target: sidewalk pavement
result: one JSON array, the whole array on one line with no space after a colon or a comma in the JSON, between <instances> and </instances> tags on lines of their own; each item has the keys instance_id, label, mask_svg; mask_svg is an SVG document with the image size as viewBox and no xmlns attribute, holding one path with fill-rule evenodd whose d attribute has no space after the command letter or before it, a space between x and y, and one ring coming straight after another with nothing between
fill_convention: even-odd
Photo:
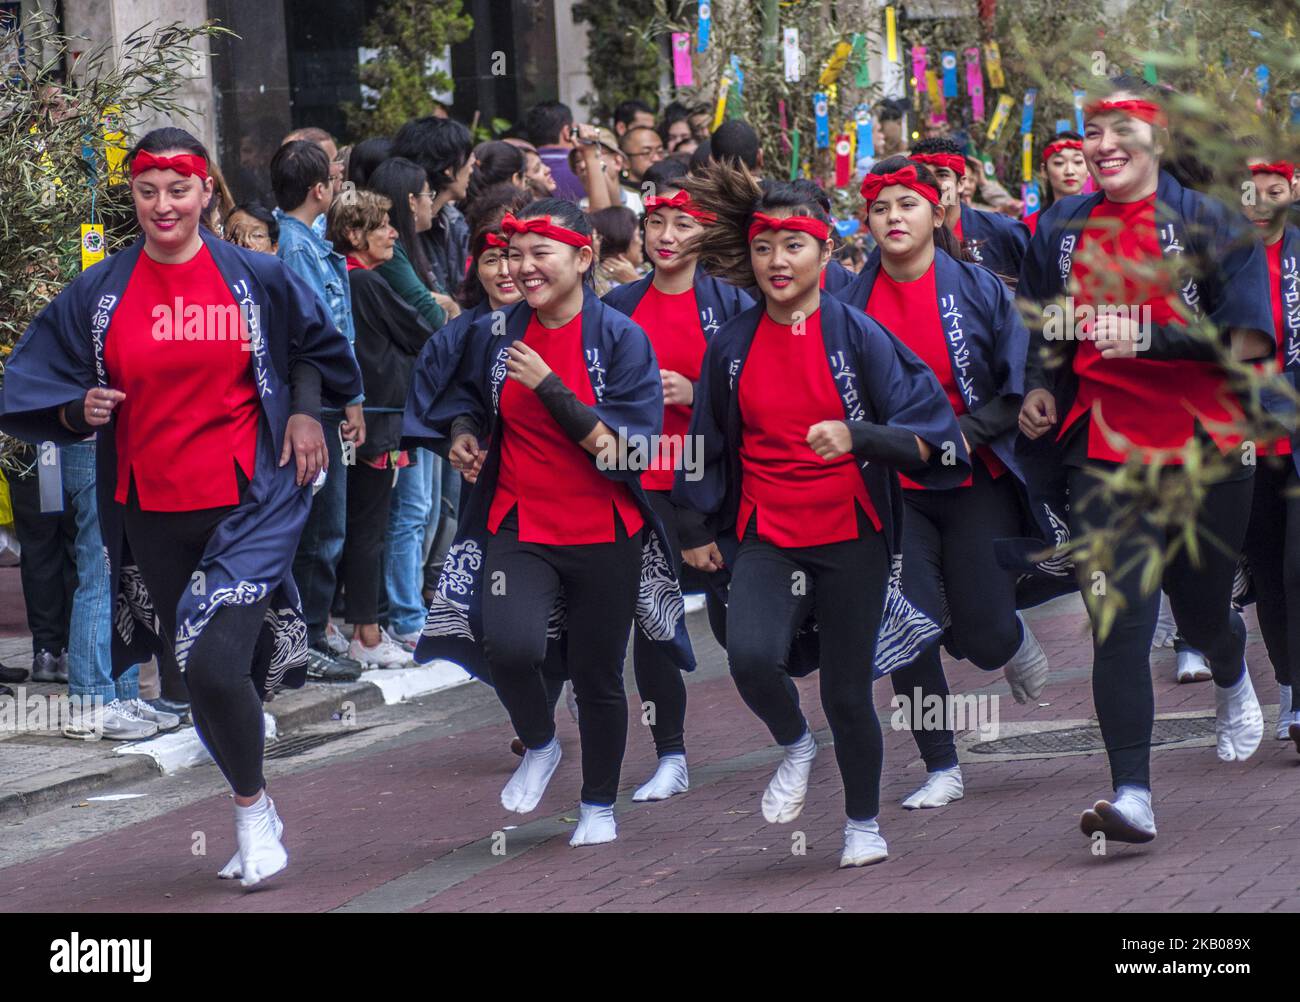
<instances>
[{"instance_id":1,"label":"sidewalk pavement","mask_svg":"<svg viewBox=\"0 0 1300 1002\"><path fill-rule=\"evenodd\" d=\"M1269 726L1259 752L1246 763L1220 764L1212 746L1212 684L1177 685L1170 648L1152 653L1158 715L1197 724L1200 732L1152 753L1158 838L1148 846L1114 845L1098 856L1077 828L1079 812L1110 792L1104 753L980 752L977 734L960 735L967 796L941 810L907 812L898 805L924 778L910 733L889 727L891 687L876 685L876 706L885 727L886 762L880 821L892 855L881 866L840 871L842 794L814 677L797 682L811 725L822 741L804 814L789 826L767 825L758 803L780 753L740 701L701 614L690 617L701 668L687 678L691 791L664 803L632 805L629 794L654 769L653 749L629 685L630 730L614 844L569 848L580 781L576 727L562 707L556 717L565 756L537 813L510 815L499 805L499 791L519 761L506 750L512 730L485 686L466 686L438 697L465 710L436 726L293 770L278 760L267 763L270 784L286 826L290 869L253 894L216 879L213 871L233 848L228 796L209 796L0 871L0 911L498 911L503 910L810 911L1300 911L1300 755L1271 736L1277 693L1252 617L1249 661ZM1022 707L1010 701L1002 675L948 663L955 690L997 697L1002 736L1091 721L1090 637L1077 596L1030 611L1026 616L1052 660L1052 679L1040 703ZM210 833L204 859L189 850L197 832Z\"/></svg>"}]
</instances>

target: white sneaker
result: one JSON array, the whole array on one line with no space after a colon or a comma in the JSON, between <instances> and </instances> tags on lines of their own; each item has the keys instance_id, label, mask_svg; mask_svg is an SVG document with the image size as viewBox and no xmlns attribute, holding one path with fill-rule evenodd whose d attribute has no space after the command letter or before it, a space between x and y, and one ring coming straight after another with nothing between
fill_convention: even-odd
<instances>
[{"instance_id":1,"label":"white sneaker","mask_svg":"<svg viewBox=\"0 0 1300 1002\"><path fill-rule=\"evenodd\" d=\"M240 853L237 849L230 861L218 873L219 879L240 879L242 875L242 863ZM284 825L277 812L273 801L266 795L269 805L269 811L271 815L273 831L277 839L281 839L283 835Z\"/></svg>"},{"instance_id":2,"label":"white sneaker","mask_svg":"<svg viewBox=\"0 0 1300 1002\"><path fill-rule=\"evenodd\" d=\"M115 699L101 706L89 706L73 712L62 731L65 737L87 740L118 740L123 741L140 740L152 737L159 732L158 724L142 718L127 701Z\"/></svg>"},{"instance_id":3,"label":"white sneaker","mask_svg":"<svg viewBox=\"0 0 1300 1002\"><path fill-rule=\"evenodd\" d=\"M1208 663L1203 654L1193 649L1185 649L1177 652L1176 659L1176 674L1177 682L1181 684L1205 681L1212 678L1212 672Z\"/></svg>"},{"instance_id":4,"label":"white sneaker","mask_svg":"<svg viewBox=\"0 0 1300 1002\"><path fill-rule=\"evenodd\" d=\"M1285 741L1290 739L1290 727L1292 723L1293 706L1292 701L1292 686L1279 685L1279 705L1276 732L1276 740Z\"/></svg>"},{"instance_id":5,"label":"white sneaker","mask_svg":"<svg viewBox=\"0 0 1300 1002\"><path fill-rule=\"evenodd\" d=\"M1226 762L1247 760L1257 750L1262 740L1264 726L1262 712L1248 672L1243 663L1243 675L1240 681L1233 686L1227 688L1215 685L1216 705L1216 733L1218 758Z\"/></svg>"},{"instance_id":6,"label":"white sneaker","mask_svg":"<svg viewBox=\"0 0 1300 1002\"><path fill-rule=\"evenodd\" d=\"M1028 625L1017 612L1023 633L1021 646L1013 657L1002 668L1016 702L1023 704L1037 699L1041 694L1048 678L1049 664L1046 656Z\"/></svg>"},{"instance_id":7,"label":"white sneaker","mask_svg":"<svg viewBox=\"0 0 1300 1002\"><path fill-rule=\"evenodd\" d=\"M669 754L660 758L654 776L637 790L632 797L634 802L657 801L669 799L673 795L685 792L690 788L685 754Z\"/></svg>"},{"instance_id":8,"label":"white sneaker","mask_svg":"<svg viewBox=\"0 0 1300 1002\"><path fill-rule=\"evenodd\" d=\"M141 699L137 698L128 702L135 715L141 719L156 724L159 733L167 732L177 729L181 723L181 719L179 715L156 709Z\"/></svg>"},{"instance_id":9,"label":"white sneaker","mask_svg":"<svg viewBox=\"0 0 1300 1002\"><path fill-rule=\"evenodd\" d=\"M365 667L386 668L397 668L412 664L411 653L381 633L380 643L373 647L367 647L360 640L359 631L349 645L347 655L360 663Z\"/></svg>"},{"instance_id":10,"label":"white sneaker","mask_svg":"<svg viewBox=\"0 0 1300 1002\"><path fill-rule=\"evenodd\" d=\"M788 823L798 817L802 810L805 802L811 769L817 750L817 745L811 731L806 730L803 736L794 744L786 747L785 756L765 791L761 801L762 814L768 823Z\"/></svg>"},{"instance_id":11,"label":"white sneaker","mask_svg":"<svg viewBox=\"0 0 1300 1002\"><path fill-rule=\"evenodd\" d=\"M347 655L349 648L349 641L333 622L328 622L325 631L325 642L328 649L333 653L339 655Z\"/></svg>"},{"instance_id":12,"label":"white sneaker","mask_svg":"<svg viewBox=\"0 0 1300 1002\"><path fill-rule=\"evenodd\" d=\"M408 634L390 633L384 628L381 628L381 637L385 638L391 641L413 653L420 637L420 631L418 630Z\"/></svg>"},{"instance_id":13,"label":"white sneaker","mask_svg":"<svg viewBox=\"0 0 1300 1002\"><path fill-rule=\"evenodd\" d=\"M902 802L904 809L925 809L942 807L964 796L964 785L960 767L956 766L929 773L926 781L921 787Z\"/></svg>"},{"instance_id":14,"label":"white sneaker","mask_svg":"<svg viewBox=\"0 0 1300 1002\"><path fill-rule=\"evenodd\" d=\"M879 832L879 826L876 818L866 822L847 821L844 831L844 846L839 867L844 868L864 866L884 861L888 855L887 844Z\"/></svg>"}]
</instances>

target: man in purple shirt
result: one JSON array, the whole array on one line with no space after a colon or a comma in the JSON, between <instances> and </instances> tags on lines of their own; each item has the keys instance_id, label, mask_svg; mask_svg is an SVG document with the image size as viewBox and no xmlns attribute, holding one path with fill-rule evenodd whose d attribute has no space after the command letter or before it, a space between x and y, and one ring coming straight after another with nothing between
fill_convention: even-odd
<instances>
[{"instance_id":1,"label":"man in purple shirt","mask_svg":"<svg viewBox=\"0 0 1300 1002\"><path fill-rule=\"evenodd\" d=\"M574 119L568 106L557 101L543 101L532 107L525 116L524 129L528 139L537 149L538 154L550 169L557 184L555 196L576 202L585 196L586 192L581 182L569 167L568 155L573 146Z\"/></svg>"}]
</instances>

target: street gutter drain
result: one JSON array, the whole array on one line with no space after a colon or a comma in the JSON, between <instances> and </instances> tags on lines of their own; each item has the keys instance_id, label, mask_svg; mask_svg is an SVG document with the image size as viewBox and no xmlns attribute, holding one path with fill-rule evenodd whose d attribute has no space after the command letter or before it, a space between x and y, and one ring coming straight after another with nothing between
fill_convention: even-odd
<instances>
[{"instance_id":1,"label":"street gutter drain","mask_svg":"<svg viewBox=\"0 0 1300 1002\"><path fill-rule=\"evenodd\" d=\"M973 753L1007 755L1060 754L1079 754L1104 750L1105 746L1099 727L1094 726L1078 727L1034 732L973 744L967 750ZM1157 719L1154 723L1151 745L1169 744L1215 736L1215 717L1202 717Z\"/></svg>"},{"instance_id":2,"label":"street gutter drain","mask_svg":"<svg viewBox=\"0 0 1300 1002\"><path fill-rule=\"evenodd\" d=\"M279 759L295 757L334 741L360 733L370 728L348 728L342 730L295 735L278 741L265 750L264 759Z\"/></svg>"}]
</instances>

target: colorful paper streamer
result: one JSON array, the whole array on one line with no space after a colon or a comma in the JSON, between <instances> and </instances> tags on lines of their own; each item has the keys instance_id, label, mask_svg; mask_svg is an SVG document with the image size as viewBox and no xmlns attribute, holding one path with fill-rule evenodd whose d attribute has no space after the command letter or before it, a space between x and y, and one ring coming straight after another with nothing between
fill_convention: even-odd
<instances>
[{"instance_id":1,"label":"colorful paper streamer","mask_svg":"<svg viewBox=\"0 0 1300 1002\"><path fill-rule=\"evenodd\" d=\"M830 144L829 119L829 105L826 93L819 92L814 94L815 134L815 147L819 149L828 148Z\"/></svg>"},{"instance_id":2,"label":"colorful paper streamer","mask_svg":"<svg viewBox=\"0 0 1300 1002\"><path fill-rule=\"evenodd\" d=\"M855 87L860 88L869 87L871 82L870 77L869 52L866 36L860 33L854 33L852 37L852 58L856 65Z\"/></svg>"},{"instance_id":3,"label":"colorful paper streamer","mask_svg":"<svg viewBox=\"0 0 1300 1002\"><path fill-rule=\"evenodd\" d=\"M985 69L990 86L994 89L1001 89L1005 87L1005 79L1002 68L999 44L995 41L991 41L984 44L985 64Z\"/></svg>"},{"instance_id":4,"label":"colorful paper streamer","mask_svg":"<svg viewBox=\"0 0 1300 1002\"><path fill-rule=\"evenodd\" d=\"M846 65L852 50L852 42L845 40L840 40L837 44L819 78L819 86L826 88L836 84Z\"/></svg>"},{"instance_id":5,"label":"colorful paper streamer","mask_svg":"<svg viewBox=\"0 0 1300 1002\"><path fill-rule=\"evenodd\" d=\"M708 51L711 28L711 4L706 0L700 0L698 7L697 51L703 53Z\"/></svg>"},{"instance_id":6,"label":"colorful paper streamer","mask_svg":"<svg viewBox=\"0 0 1300 1002\"><path fill-rule=\"evenodd\" d=\"M693 69L690 54L690 35L686 32L676 32L671 35L672 43L674 82L674 86L679 88L693 86Z\"/></svg>"},{"instance_id":7,"label":"colorful paper streamer","mask_svg":"<svg viewBox=\"0 0 1300 1002\"><path fill-rule=\"evenodd\" d=\"M943 51L941 57L943 88L943 94L945 98L954 98L958 96L957 68L957 56L955 51Z\"/></svg>"},{"instance_id":8,"label":"colorful paper streamer","mask_svg":"<svg viewBox=\"0 0 1300 1002\"><path fill-rule=\"evenodd\" d=\"M790 27L783 30L784 79L788 82L798 82L800 78L800 66L799 33L798 28Z\"/></svg>"},{"instance_id":9,"label":"colorful paper streamer","mask_svg":"<svg viewBox=\"0 0 1300 1002\"><path fill-rule=\"evenodd\" d=\"M1022 134L1022 179L1026 182L1032 181L1034 176L1033 163L1033 133L1030 131Z\"/></svg>"},{"instance_id":10,"label":"colorful paper streamer","mask_svg":"<svg viewBox=\"0 0 1300 1002\"><path fill-rule=\"evenodd\" d=\"M972 113L975 120L982 121L985 113L984 100L983 78L980 67L980 51L978 47L972 46L964 50L966 65L967 94L971 101Z\"/></svg>"},{"instance_id":11,"label":"colorful paper streamer","mask_svg":"<svg viewBox=\"0 0 1300 1002\"><path fill-rule=\"evenodd\" d=\"M1034 110L1036 102L1037 88L1028 88L1025 94L1023 101L1022 120L1020 130L1021 134L1028 134L1032 132L1034 116Z\"/></svg>"},{"instance_id":12,"label":"colorful paper streamer","mask_svg":"<svg viewBox=\"0 0 1300 1002\"><path fill-rule=\"evenodd\" d=\"M990 142L995 141L1009 118L1014 102L1010 96L1004 94L999 96L988 131L988 138Z\"/></svg>"},{"instance_id":13,"label":"colorful paper streamer","mask_svg":"<svg viewBox=\"0 0 1300 1002\"><path fill-rule=\"evenodd\" d=\"M1084 130L1084 107L1086 96L1086 91L1081 89L1074 89L1073 94L1076 128L1077 133L1083 136Z\"/></svg>"}]
</instances>

